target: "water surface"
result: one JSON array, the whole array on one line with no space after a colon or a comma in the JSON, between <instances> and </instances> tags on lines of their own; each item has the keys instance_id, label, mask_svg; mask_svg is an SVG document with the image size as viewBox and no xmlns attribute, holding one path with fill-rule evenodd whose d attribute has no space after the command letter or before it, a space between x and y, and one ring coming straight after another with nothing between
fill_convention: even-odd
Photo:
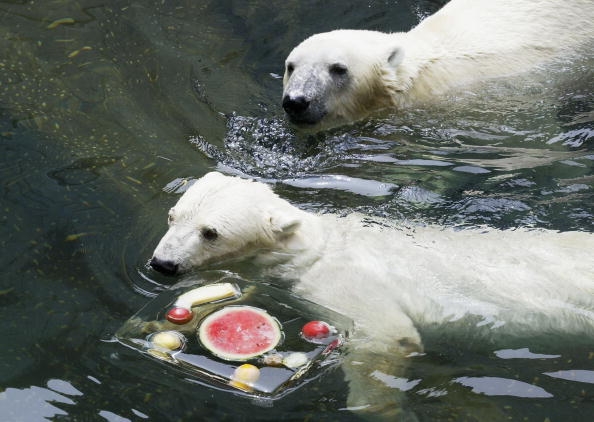
<instances>
[{"instance_id":1,"label":"water surface","mask_svg":"<svg viewBox=\"0 0 594 422\"><path fill-rule=\"evenodd\" d=\"M585 56L561 61L531 75L494 82L453 93L441 103L396 114L386 113L317 135L296 131L284 122L279 104L284 57L297 42L312 33L341 27L404 31L440 6L440 1L269 2L259 1L149 1L138 4L64 0L47 3L0 1L0 211L2 351L0 363L0 413L6 421L71 420L279 420L359 420L359 416L345 410L347 386L339 369L268 407L188 382L149 361L124 355L118 345L108 341L121 324L171 281L147 269L146 262L166 226L166 210L177 201L179 184L214 169L253 177L274 184L276 192L307 211L343 213L355 211L396 220L466 226L487 225L501 229L521 226L594 232L594 89L593 58ZM405 378L376 373L382 383L406 392L408 406L423 420L592 420L594 340L572 336L505 339L489 344L428 330L424 334L427 354L412 360ZM257 278L255 269L239 265L235 270Z\"/></svg>"}]
</instances>

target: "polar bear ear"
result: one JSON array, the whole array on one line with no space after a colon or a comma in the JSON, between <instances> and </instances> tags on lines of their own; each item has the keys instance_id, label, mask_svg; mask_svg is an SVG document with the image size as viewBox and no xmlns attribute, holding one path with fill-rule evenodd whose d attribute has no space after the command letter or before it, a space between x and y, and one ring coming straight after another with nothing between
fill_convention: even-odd
<instances>
[{"instance_id":1,"label":"polar bear ear","mask_svg":"<svg viewBox=\"0 0 594 422\"><path fill-rule=\"evenodd\" d=\"M301 223L301 221L290 216L283 215L279 213L273 213L270 217L270 223L272 230L275 234L283 236L287 236L293 234L297 230Z\"/></svg>"},{"instance_id":2,"label":"polar bear ear","mask_svg":"<svg viewBox=\"0 0 594 422\"><path fill-rule=\"evenodd\" d=\"M389 50L388 57L387 62L388 60L389 65L395 68L402 63L403 59L404 59L405 53L404 49L401 46L397 46Z\"/></svg>"}]
</instances>

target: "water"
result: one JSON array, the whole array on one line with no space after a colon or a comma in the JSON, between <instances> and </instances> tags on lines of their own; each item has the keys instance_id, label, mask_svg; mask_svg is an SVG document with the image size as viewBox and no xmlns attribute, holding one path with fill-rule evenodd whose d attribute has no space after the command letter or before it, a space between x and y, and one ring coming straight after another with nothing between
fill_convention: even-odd
<instances>
[{"instance_id":1,"label":"water","mask_svg":"<svg viewBox=\"0 0 594 422\"><path fill-rule=\"evenodd\" d=\"M267 407L189 382L142 358L126 356L119 345L108 341L118 328L171 280L147 269L145 264L165 228L166 210L177 200L176 184L216 168L274 183L276 192L305 210L343 213L354 211L396 219L469 226L487 224L501 229L520 226L594 231L593 58L571 59L528 77L496 82L453 94L441 104L393 115L387 114L320 134L298 133L283 122L280 107L282 62L292 46L309 34L339 27L404 30L438 7L441 2L285 2L279 5L259 1L145 2L141 5L67 0L47 3L0 1L0 185L0 209L2 356L0 363L0 413L6 421L71 420L279 420L356 420L360 417L344 410L347 386L339 369ZM593 339L539 337L486 343L448 336L435 329L423 333L428 354L413 360L404 378L387 378L382 381L406 392L407 405L422 420L505 420L591 420L594 413L592 367L594 348ZM232 269L257 280L257 269L235 264Z\"/></svg>"}]
</instances>

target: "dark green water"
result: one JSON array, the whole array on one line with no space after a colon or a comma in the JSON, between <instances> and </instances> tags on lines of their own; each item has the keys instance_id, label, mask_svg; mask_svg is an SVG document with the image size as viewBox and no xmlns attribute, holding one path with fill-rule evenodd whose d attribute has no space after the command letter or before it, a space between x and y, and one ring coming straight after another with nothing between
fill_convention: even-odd
<instances>
[{"instance_id":1,"label":"dark green water","mask_svg":"<svg viewBox=\"0 0 594 422\"><path fill-rule=\"evenodd\" d=\"M166 226L166 211L179 197L165 186L178 178L195 178L214 168L276 182L276 192L309 211L361 211L371 215L452 225L485 224L500 228L523 226L594 231L594 73L591 56L569 60L539 74L499 82L452 96L439 106L382 116L315 136L295 132L283 122L280 106L282 64L290 49L308 34L340 27L404 31L441 5L430 1L279 2L251 1L148 1L130 5L121 2L57 1L44 2L0 1L0 315L2 319L0 351L0 421L70 420L74 421L294 420L359 420L345 409L346 387L341 371L335 371L267 407L186 381L152 362L124 355L120 346L105 340L169 281L144 266ZM482 345L434 332L425 332L426 355L412 361L407 377L395 383L407 392L408 405L421 420L469 420L588 421L594 418L594 338L529 338ZM516 351L522 357L510 360L507 349L525 349L549 358ZM238 266L244 277L258 274Z\"/></svg>"}]
</instances>

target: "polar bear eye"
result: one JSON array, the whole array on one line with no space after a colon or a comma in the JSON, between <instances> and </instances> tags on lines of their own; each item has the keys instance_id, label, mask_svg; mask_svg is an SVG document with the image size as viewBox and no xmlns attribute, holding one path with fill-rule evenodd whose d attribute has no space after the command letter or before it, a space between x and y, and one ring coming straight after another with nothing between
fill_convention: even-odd
<instances>
[{"instance_id":1,"label":"polar bear eye","mask_svg":"<svg viewBox=\"0 0 594 422\"><path fill-rule=\"evenodd\" d=\"M168 214L168 224L172 224L174 220L174 217L173 212L171 209Z\"/></svg>"},{"instance_id":2,"label":"polar bear eye","mask_svg":"<svg viewBox=\"0 0 594 422\"><path fill-rule=\"evenodd\" d=\"M286 69L287 73L290 74L294 71L294 65L292 63L288 63L290 64L287 64Z\"/></svg>"},{"instance_id":3,"label":"polar bear eye","mask_svg":"<svg viewBox=\"0 0 594 422\"><path fill-rule=\"evenodd\" d=\"M336 63L329 66L329 72L334 75L341 76L342 76L346 75L348 71L347 67L343 64L339 63Z\"/></svg>"},{"instance_id":4,"label":"polar bear eye","mask_svg":"<svg viewBox=\"0 0 594 422\"><path fill-rule=\"evenodd\" d=\"M213 241L217 239L218 237L218 232L213 228L205 227L201 229L201 234L203 238L209 241Z\"/></svg>"}]
</instances>

